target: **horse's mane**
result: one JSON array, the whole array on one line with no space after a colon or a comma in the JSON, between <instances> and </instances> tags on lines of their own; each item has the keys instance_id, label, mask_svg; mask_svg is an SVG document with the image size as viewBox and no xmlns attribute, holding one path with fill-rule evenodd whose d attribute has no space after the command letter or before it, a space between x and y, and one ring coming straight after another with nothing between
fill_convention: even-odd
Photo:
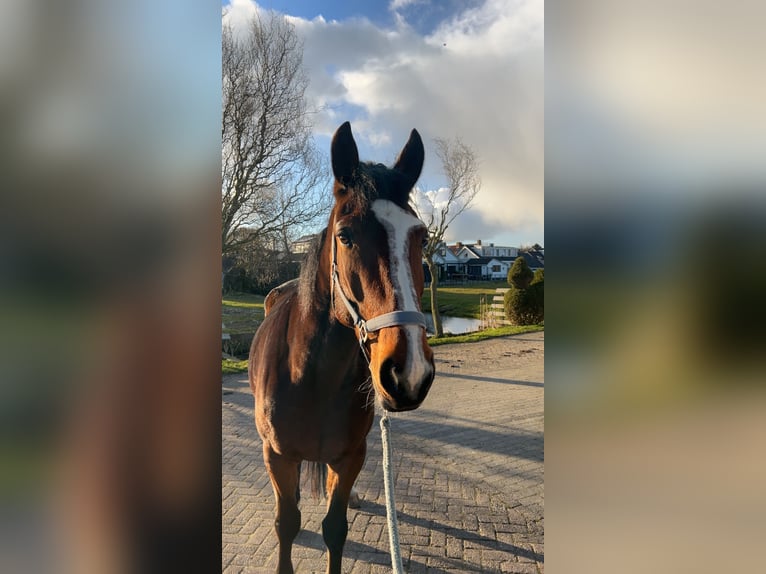
<instances>
[{"instance_id":1,"label":"horse's mane","mask_svg":"<svg viewBox=\"0 0 766 574\"><path fill-rule=\"evenodd\" d=\"M327 227L317 234L311 243L305 258L302 264L298 282L298 298L301 309L305 314L309 311L315 299L316 279L319 267L319 260L322 249L327 233Z\"/></svg>"},{"instance_id":2,"label":"horse's mane","mask_svg":"<svg viewBox=\"0 0 766 574\"><path fill-rule=\"evenodd\" d=\"M365 213L369 204L376 199L390 199L395 201L403 195L406 203L410 193L403 194L403 190L409 191L408 179L403 174L380 163L360 162L347 188L353 194L350 199L353 204L353 209ZM301 308L304 313L308 312L315 301L316 279L320 262L320 255L327 236L327 227L312 241L301 268L298 285L298 297Z\"/></svg>"}]
</instances>

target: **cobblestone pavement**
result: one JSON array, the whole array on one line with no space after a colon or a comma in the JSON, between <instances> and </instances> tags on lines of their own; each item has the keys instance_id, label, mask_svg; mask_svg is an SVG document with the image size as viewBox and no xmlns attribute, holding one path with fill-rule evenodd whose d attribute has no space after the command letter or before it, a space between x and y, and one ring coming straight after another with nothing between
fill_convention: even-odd
<instances>
[{"instance_id":1,"label":"cobblestone pavement","mask_svg":"<svg viewBox=\"0 0 766 574\"><path fill-rule=\"evenodd\" d=\"M543 373L544 333L538 332L475 343L434 347L438 375L427 399L417 411L390 415L397 504L403 564L406 572L492 572L525 574L543 572ZM225 377L223 385L223 514L222 518L223 572L271 573L275 572L277 540L274 530L274 496L262 459L261 442L253 423L253 401L245 374ZM391 571L386 524L379 423L377 417L368 439L368 457L356 485L362 499L361 509L349 509L349 532L343 559L343 573L374 573ZM326 571L326 552L320 529L326 503L306 495L301 499L302 527L293 548L293 563L297 573L317 573Z\"/></svg>"}]
</instances>

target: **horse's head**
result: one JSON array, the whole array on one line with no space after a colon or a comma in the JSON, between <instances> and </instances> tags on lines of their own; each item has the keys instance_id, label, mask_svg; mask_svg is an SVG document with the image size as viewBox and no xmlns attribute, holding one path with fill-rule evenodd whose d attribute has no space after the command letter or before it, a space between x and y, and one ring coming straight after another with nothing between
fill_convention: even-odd
<instances>
[{"instance_id":1,"label":"horse's head","mask_svg":"<svg viewBox=\"0 0 766 574\"><path fill-rule=\"evenodd\" d=\"M417 408L423 401L434 378L433 354L427 342L424 321L420 309L420 300L424 287L424 275L422 263L422 247L428 231L408 203L410 193L421 172L424 158L423 142L415 129L391 170L382 164L361 163L348 121L335 133L331 146L335 201L328 229L338 279L330 279L334 283L333 311L340 322L357 330L357 335L366 336L360 319L369 323L366 346L369 351L372 381L382 406L387 410L398 411Z\"/></svg>"}]
</instances>

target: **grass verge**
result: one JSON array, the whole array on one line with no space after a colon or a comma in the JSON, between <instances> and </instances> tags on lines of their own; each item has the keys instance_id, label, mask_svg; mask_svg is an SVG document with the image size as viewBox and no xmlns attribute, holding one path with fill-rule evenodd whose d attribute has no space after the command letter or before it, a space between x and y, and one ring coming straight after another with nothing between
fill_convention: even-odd
<instances>
[{"instance_id":1,"label":"grass verge","mask_svg":"<svg viewBox=\"0 0 766 574\"><path fill-rule=\"evenodd\" d=\"M242 360L222 359L222 375L235 374L240 373L247 372L248 360Z\"/></svg>"},{"instance_id":2,"label":"grass verge","mask_svg":"<svg viewBox=\"0 0 766 574\"><path fill-rule=\"evenodd\" d=\"M454 335L448 334L442 337L431 337L427 340L431 347L444 344L461 343L469 343L476 342L488 339L544 330L544 325L539 325L517 326L512 325L488 329L481 331L459 335Z\"/></svg>"},{"instance_id":3,"label":"grass verge","mask_svg":"<svg viewBox=\"0 0 766 574\"><path fill-rule=\"evenodd\" d=\"M222 300L222 321L225 326L224 332L231 334L245 334L254 333L264 318L264 308L263 304L265 297L261 295L238 293L232 293L225 296Z\"/></svg>"}]
</instances>

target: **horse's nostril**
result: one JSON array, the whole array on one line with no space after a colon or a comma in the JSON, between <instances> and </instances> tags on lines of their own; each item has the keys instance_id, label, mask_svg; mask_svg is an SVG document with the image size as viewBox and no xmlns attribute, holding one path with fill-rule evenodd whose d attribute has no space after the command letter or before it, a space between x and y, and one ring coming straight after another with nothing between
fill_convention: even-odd
<instances>
[{"instance_id":1,"label":"horse's nostril","mask_svg":"<svg viewBox=\"0 0 766 574\"><path fill-rule=\"evenodd\" d=\"M381 374L385 373L386 378L390 381L391 390L398 393L403 391L402 387L407 385L407 379L405 369L390 359L385 361L381 369Z\"/></svg>"}]
</instances>

